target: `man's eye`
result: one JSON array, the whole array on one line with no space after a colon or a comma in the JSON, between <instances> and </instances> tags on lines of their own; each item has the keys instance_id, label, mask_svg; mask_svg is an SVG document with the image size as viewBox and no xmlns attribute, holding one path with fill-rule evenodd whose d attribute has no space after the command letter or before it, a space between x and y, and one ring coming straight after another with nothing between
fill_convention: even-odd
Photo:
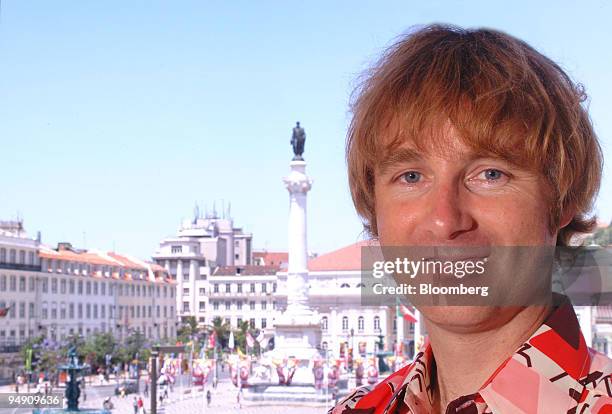
<instances>
[{"instance_id":1,"label":"man's eye","mask_svg":"<svg viewBox=\"0 0 612 414\"><path fill-rule=\"evenodd\" d=\"M409 171L403 174L402 173L401 179L406 182L409 183L416 183L421 179L421 175L419 172L413 171Z\"/></svg>"},{"instance_id":2,"label":"man's eye","mask_svg":"<svg viewBox=\"0 0 612 414\"><path fill-rule=\"evenodd\" d=\"M495 169L488 169L484 171L483 170L484 178L487 180L491 181L495 181L500 179L504 177L504 173L499 170Z\"/></svg>"}]
</instances>

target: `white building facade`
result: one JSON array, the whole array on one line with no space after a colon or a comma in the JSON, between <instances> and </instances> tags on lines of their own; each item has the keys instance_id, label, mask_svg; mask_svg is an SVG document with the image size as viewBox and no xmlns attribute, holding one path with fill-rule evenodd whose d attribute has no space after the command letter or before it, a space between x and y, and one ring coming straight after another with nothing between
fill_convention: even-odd
<instances>
[{"instance_id":1,"label":"white building facade","mask_svg":"<svg viewBox=\"0 0 612 414\"><path fill-rule=\"evenodd\" d=\"M215 214L200 217L196 215L193 220L184 222L175 237L167 238L161 241L158 249L152 257L158 265L164 267L170 276L176 283L177 291L176 302L177 316L182 320L193 315L200 324L210 323L208 311L211 305L210 300L211 286L209 278L216 268L227 266L250 266L252 262L252 234L244 232L242 228L234 227L233 220L229 216L229 211L227 216L219 217Z\"/></svg>"}]
</instances>

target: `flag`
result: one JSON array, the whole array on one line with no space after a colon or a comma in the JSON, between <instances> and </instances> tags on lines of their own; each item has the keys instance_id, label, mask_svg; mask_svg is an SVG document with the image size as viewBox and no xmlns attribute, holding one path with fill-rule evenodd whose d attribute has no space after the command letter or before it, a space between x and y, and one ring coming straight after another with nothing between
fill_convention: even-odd
<instances>
[{"instance_id":1,"label":"flag","mask_svg":"<svg viewBox=\"0 0 612 414\"><path fill-rule=\"evenodd\" d=\"M235 346L234 339L233 330L230 334L229 340L228 347L233 350Z\"/></svg>"},{"instance_id":2,"label":"flag","mask_svg":"<svg viewBox=\"0 0 612 414\"><path fill-rule=\"evenodd\" d=\"M417 322L417 318L415 314L416 310L413 308L400 304L397 308L397 317L402 317L406 320L412 323L416 323Z\"/></svg>"},{"instance_id":3,"label":"flag","mask_svg":"<svg viewBox=\"0 0 612 414\"><path fill-rule=\"evenodd\" d=\"M9 306L7 307L0 308L0 317L6 317L11 307Z\"/></svg>"},{"instance_id":4,"label":"flag","mask_svg":"<svg viewBox=\"0 0 612 414\"><path fill-rule=\"evenodd\" d=\"M25 368L27 372L32 370L32 356L33 352L31 348L28 348L26 352Z\"/></svg>"},{"instance_id":5,"label":"flag","mask_svg":"<svg viewBox=\"0 0 612 414\"><path fill-rule=\"evenodd\" d=\"M261 329L259 334L256 339L258 343L259 341L260 345L264 339L264 333L263 329Z\"/></svg>"},{"instance_id":6,"label":"flag","mask_svg":"<svg viewBox=\"0 0 612 414\"><path fill-rule=\"evenodd\" d=\"M210 335L208 341L208 348L210 349L214 349L216 344L216 333L213 331Z\"/></svg>"},{"instance_id":7,"label":"flag","mask_svg":"<svg viewBox=\"0 0 612 414\"><path fill-rule=\"evenodd\" d=\"M248 331L246 334L246 341L247 345L249 348L253 348L255 343L254 339L250 333Z\"/></svg>"},{"instance_id":8,"label":"flag","mask_svg":"<svg viewBox=\"0 0 612 414\"><path fill-rule=\"evenodd\" d=\"M261 349L266 349L268 345L269 339L270 338L264 338L260 341L259 341Z\"/></svg>"}]
</instances>

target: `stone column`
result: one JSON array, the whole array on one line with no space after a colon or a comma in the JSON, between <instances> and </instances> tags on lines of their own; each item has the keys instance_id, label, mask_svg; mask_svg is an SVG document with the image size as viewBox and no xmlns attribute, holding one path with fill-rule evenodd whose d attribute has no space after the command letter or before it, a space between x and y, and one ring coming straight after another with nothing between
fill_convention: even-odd
<instances>
[{"instance_id":1,"label":"stone column","mask_svg":"<svg viewBox=\"0 0 612 414\"><path fill-rule=\"evenodd\" d=\"M198 262L195 260L190 260L189 273L189 289L190 295L189 299L191 304L192 313L195 317L199 311L199 307L196 306L197 302L196 299L198 296L198 292L196 292L196 280L198 279L199 271Z\"/></svg>"},{"instance_id":2,"label":"stone column","mask_svg":"<svg viewBox=\"0 0 612 414\"><path fill-rule=\"evenodd\" d=\"M176 275L176 279L177 283L176 288L177 289L176 294L176 307L178 315L182 315L183 311L182 301L183 295L183 270L182 261L180 258L177 260Z\"/></svg>"},{"instance_id":3,"label":"stone column","mask_svg":"<svg viewBox=\"0 0 612 414\"><path fill-rule=\"evenodd\" d=\"M305 173L306 163L302 161L291 161L290 166L291 170L289 175L283 180L290 196L290 202L288 232L288 253L289 259L287 281L287 313L294 314L308 313L308 287L306 279L307 271L307 193L311 188L312 182Z\"/></svg>"}]
</instances>

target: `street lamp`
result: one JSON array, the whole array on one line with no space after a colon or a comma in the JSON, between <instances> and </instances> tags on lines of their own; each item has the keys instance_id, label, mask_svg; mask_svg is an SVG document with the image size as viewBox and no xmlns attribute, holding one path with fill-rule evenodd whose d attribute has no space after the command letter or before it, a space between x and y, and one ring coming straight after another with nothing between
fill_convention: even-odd
<instances>
[{"instance_id":1,"label":"street lamp","mask_svg":"<svg viewBox=\"0 0 612 414\"><path fill-rule=\"evenodd\" d=\"M350 344L351 346L349 350L349 370L352 371L353 369L353 365L354 345L354 330L352 327L350 330Z\"/></svg>"}]
</instances>

